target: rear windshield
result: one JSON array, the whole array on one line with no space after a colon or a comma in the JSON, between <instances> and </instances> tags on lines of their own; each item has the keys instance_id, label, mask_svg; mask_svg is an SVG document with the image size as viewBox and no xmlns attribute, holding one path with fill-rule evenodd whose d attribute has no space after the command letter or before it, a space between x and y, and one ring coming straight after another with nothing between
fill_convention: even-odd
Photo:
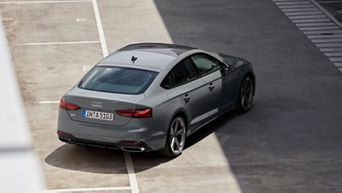
<instances>
[{"instance_id":1,"label":"rear windshield","mask_svg":"<svg viewBox=\"0 0 342 193\"><path fill-rule=\"evenodd\" d=\"M144 92L149 86L152 82L158 73L156 72L144 70L128 68L114 67L97 66L92 69L82 80L79 85L79 88L90 90L106 92L125 94L140 94Z\"/></svg>"}]
</instances>

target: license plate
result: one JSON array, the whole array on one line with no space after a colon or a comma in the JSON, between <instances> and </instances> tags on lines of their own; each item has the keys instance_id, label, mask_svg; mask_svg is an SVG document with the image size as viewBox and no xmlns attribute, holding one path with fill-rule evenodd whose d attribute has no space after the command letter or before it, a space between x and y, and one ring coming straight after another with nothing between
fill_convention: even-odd
<instances>
[{"instance_id":1,"label":"license plate","mask_svg":"<svg viewBox=\"0 0 342 193\"><path fill-rule=\"evenodd\" d=\"M103 120L112 121L114 116L114 114L112 113L103 112L87 110L84 110L83 113L83 117L85 118L94 119Z\"/></svg>"}]
</instances>

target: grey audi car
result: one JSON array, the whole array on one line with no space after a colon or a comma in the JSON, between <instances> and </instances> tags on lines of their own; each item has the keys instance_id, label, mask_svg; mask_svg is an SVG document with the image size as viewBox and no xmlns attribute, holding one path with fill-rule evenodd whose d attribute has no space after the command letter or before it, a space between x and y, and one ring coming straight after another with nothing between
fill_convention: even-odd
<instances>
[{"instance_id":1,"label":"grey audi car","mask_svg":"<svg viewBox=\"0 0 342 193\"><path fill-rule=\"evenodd\" d=\"M68 92L60 99L57 134L60 140L68 143L89 146L94 146L117 149L133 152L142 152L158 150L167 156L173 157L181 154L184 148L187 137L203 126L229 110L236 109L240 112L247 112L252 107L255 90L255 77L252 66L248 61L237 57L221 54L217 54L194 48L179 45L155 43L143 43L129 45L118 50L103 59L97 64Z\"/></svg>"}]
</instances>

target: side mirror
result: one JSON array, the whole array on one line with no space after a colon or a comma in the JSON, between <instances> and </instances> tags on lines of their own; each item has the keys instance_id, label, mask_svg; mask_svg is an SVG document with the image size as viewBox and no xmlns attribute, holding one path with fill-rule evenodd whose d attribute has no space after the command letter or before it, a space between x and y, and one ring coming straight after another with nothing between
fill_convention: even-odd
<instances>
[{"instance_id":1,"label":"side mirror","mask_svg":"<svg viewBox=\"0 0 342 193\"><path fill-rule=\"evenodd\" d=\"M227 64L222 63L221 69L222 73L228 73L230 70L230 66Z\"/></svg>"}]
</instances>

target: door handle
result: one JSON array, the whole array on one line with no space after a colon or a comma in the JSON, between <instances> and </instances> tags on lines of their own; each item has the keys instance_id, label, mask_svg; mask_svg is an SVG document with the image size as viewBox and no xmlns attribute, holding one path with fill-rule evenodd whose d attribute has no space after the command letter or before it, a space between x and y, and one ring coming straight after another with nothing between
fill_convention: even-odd
<instances>
[{"instance_id":1,"label":"door handle","mask_svg":"<svg viewBox=\"0 0 342 193\"><path fill-rule=\"evenodd\" d=\"M209 90L212 91L215 87L213 83L209 83Z\"/></svg>"},{"instance_id":2,"label":"door handle","mask_svg":"<svg viewBox=\"0 0 342 193\"><path fill-rule=\"evenodd\" d=\"M185 94L184 99L185 103L188 103L190 99L190 98L189 94Z\"/></svg>"}]
</instances>

